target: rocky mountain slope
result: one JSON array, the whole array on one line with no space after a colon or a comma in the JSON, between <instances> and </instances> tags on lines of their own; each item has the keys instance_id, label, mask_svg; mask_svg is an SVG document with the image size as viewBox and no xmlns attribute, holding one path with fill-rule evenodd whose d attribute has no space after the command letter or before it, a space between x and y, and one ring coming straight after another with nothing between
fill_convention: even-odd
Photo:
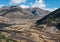
<instances>
[{"instance_id":1,"label":"rocky mountain slope","mask_svg":"<svg viewBox=\"0 0 60 42\"><path fill-rule=\"evenodd\" d=\"M30 11L30 12L35 16L40 19L41 18L48 14L49 13L51 12L38 8L30 8L26 10Z\"/></svg>"},{"instance_id":2,"label":"rocky mountain slope","mask_svg":"<svg viewBox=\"0 0 60 42\"><path fill-rule=\"evenodd\" d=\"M1 16L2 16L12 19L18 19L16 18L20 19L19 18L23 19L27 18L25 19L30 18L34 18L34 15L26 10L27 9L23 9L18 6L13 6L9 7L8 8L6 7L2 8L1 12ZM29 14L28 15L28 13L29 13Z\"/></svg>"},{"instance_id":3,"label":"rocky mountain slope","mask_svg":"<svg viewBox=\"0 0 60 42\"><path fill-rule=\"evenodd\" d=\"M8 18L11 18L11 19L21 18L21 19L34 19L34 18L38 18L36 16L40 16L41 15L41 17L44 15L49 13L49 11L46 10L43 10L38 8L33 8L31 9L29 8L29 9L23 9L20 7L19 6L10 6L10 7L7 6L7 7L3 7L2 9L0 9L0 14L1 16L4 16ZM44 14L44 13L46 13ZM35 15L37 15L35 16ZM41 18L39 17L39 18Z\"/></svg>"},{"instance_id":4,"label":"rocky mountain slope","mask_svg":"<svg viewBox=\"0 0 60 42\"><path fill-rule=\"evenodd\" d=\"M56 10L47 15L41 19L36 22L37 25L44 25L45 29L44 30L51 32L55 32L59 31L60 33L59 29L60 31L60 8Z\"/></svg>"},{"instance_id":5,"label":"rocky mountain slope","mask_svg":"<svg viewBox=\"0 0 60 42\"><path fill-rule=\"evenodd\" d=\"M51 27L50 25L47 25L50 24L50 22L49 23L43 24L43 21L48 19L43 19L42 17L43 17L44 15L43 16L41 14L44 14L45 13L46 16L49 17L53 16L55 18L55 15L52 15L50 16L49 14L48 15L45 12L50 13L44 10L41 10L42 9L34 8L34 9L22 9L20 7L12 6L12 7L4 7L1 9L2 11L0 11L0 31L2 34L9 38L7 39L8 41L7 42L60 42L60 31L58 29L55 29L56 28L55 25L54 26L52 25ZM55 11L51 13L50 14L53 14L54 13L55 14L58 14L54 12L57 12L57 11ZM41 22L40 22L40 20L36 19L37 17L41 19ZM5 42L6 37L5 39L1 39L1 40L4 40L2 42ZM0 35L0 38L2 37L2 35ZM41 15L42 17L40 18ZM57 26L59 26L59 24ZM10 39L11 37L12 39ZM40 24L40 23L42 23ZM59 10L59 9L58 9ZM59 12L58 12L59 13ZM27 15L27 16L26 16ZM49 16L48 16L49 15ZM56 15L57 16L57 15ZM42 19L41 19L42 18ZM50 19L50 18L49 18ZM38 20L38 21L37 21ZM37 22L36 21L37 21ZM36 23L35 23L36 22ZM53 22L54 23L54 22ZM53 29L52 29L53 28Z\"/></svg>"},{"instance_id":6,"label":"rocky mountain slope","mask_svg":"<svg viewBox=\"0 0 60 42\"><path fill-rule=\"evenodd\" d=\"M44 16L50 12L46 10L43 10L38 8L30 9L30 8L29 9L24 9L18 6L6 6L0 9L0 17L3 17L0 19L5 22L3 22L8 24L26 24L29 21L29 22L33 20L34 21L40 18L43 17L43 14ZM36 13L33 13L33 11L36 11ZM34 9L36 9L34 10ZM44 14L45 13L45 15ZM6 19L4 20L4 19ZM33 11L32 10L33 10ZM35 15L36 14L36 15Z\"/></svg>"},{"instance_id":7,"label":"rocky mountain slope","mask_svg":"<svg viewBox=\"0 0 60 42\"><path fill-rule=\"evenodd\" d=\"M45 24L50 22L54 22L53 21L57 23L55 24L59 23L60 19L59 21L60 17L60 8L56 10L47 15L41 19L36 22L36 23L41 24Z\"/></svg>"},{"instance_id":8,"label":"rocky mountain slope","mask_svg":"<svg viewBox=\"0 0 60 42\"><path fill-rule=\"evenodd\" d=\"M11 25L13 26L4 27L4 28L0 30L4 35L10 38L10 37L17 41L18 42L60 42L60 34L56 33L45 32L35 29L37 28L32 28L32 26L28 27L26 27L22 25L23 26L19 25Z\"/></svg>"}]
</instances>

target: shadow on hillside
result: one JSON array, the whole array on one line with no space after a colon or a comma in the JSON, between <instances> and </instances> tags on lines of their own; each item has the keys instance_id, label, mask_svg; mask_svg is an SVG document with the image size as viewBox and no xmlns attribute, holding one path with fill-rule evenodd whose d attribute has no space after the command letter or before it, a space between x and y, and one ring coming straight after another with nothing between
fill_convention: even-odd
<instances>
[{"instance_id":1,"label":"shadow on hillside","mask_svg":"<svg viewBox=\"0 0 60 42\"><path fill-rule=\"evenodd\" d=\"M11 26L11 24L0 23L0 28Z\"/></svg>"},{"instance_id":2,"label":"shadow on hillside","mask_svg":"<svg viewBox=\"0 0 60 42\"><path fill-rule=\"evenodd\" d=\"M60 24L59 22L56 26L59 31L60 29Z\"/></svg>"},{"instance_id":3,"label":"shadow on hillside","mask_svg":"<svg viewBox=\"0 0 60 42\"><path fill-rule=\"evenodd\" d=\"M13 12L21 11L21 9L14 9L16 8L8 10L6 12L1 15L0 16L4 16L8 13ZM4 10L3 9L3 11L4 11Z\"/></svg>"}]
</instances>

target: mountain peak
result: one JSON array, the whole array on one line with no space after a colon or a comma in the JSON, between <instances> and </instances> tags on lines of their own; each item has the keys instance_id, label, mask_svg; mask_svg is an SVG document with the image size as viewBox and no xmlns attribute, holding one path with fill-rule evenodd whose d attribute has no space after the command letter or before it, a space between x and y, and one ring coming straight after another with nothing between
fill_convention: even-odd
<instances>
[{"instance_id":1,"label":"mountain peak","mask_svg":"<svg viewBox=\"0 0 60 42\"><path fill-rule=\"evenodd\" d=\"M46 15L46 14L48 14L49 12L47 10L43 10L38 8L32 8L32 9L29 8L29 9L24 9L18 6L6 6L4 7L0 10L0 16L6 16L6 17L10 17L10 16L15 18L14 16L19 17L19 18L23 18L24 17L24 18L32 18L33 19L33 18L37 18L37 17L40 18ZM15 15L13 16L13 15Z\"/></svg>"},{"instance_id":2,"label":"mountain peak","mask_svg":"<svg viewBox=\"0 0 60 42\"><path fill-rule=\"evenodd\" d=\"M56 10L47 15L41 19L36 22L38 25L41 24L45 24L52 21L57 20L55 19L60 18L60 8Z\"/></svg>"}]
</instances>

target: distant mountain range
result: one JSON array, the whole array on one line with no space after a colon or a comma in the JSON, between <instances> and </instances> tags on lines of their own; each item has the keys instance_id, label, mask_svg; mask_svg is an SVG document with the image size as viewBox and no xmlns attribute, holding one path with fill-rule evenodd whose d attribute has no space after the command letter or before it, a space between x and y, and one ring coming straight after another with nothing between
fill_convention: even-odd
<instances>
[{"instance_id":1,"label":"distant mountain range","mask_svg":"<svg viewBox=\"0 0 60 42\"><path fill-rule=\"evenodd\" d=\"M6 6L1 8L0 9L0 33L1 31L0 36L0 41L5 42L5 41L8 42L17 42L15 41L20 42L60 42L60 8L52 12L49 12L49 11L37 8L32 8L24 9L18 6L7 6L9 7Z\"/></svg>"},{"instance_id":2,"label":"distant mountain range","mask_svg":"<svg viewBox=\"0 0 60 42\"><path fill-rule=\"evenodd\" d=\"M23 19L32 19L41 18L48 14L49 12L49 11L37 8L35 8L23 9L21 7L17 6L6 6L0 9L0 16L3 16L8 18L15 19L19 18L20 20L20 18Z\"/></svg>"}]
</instances>

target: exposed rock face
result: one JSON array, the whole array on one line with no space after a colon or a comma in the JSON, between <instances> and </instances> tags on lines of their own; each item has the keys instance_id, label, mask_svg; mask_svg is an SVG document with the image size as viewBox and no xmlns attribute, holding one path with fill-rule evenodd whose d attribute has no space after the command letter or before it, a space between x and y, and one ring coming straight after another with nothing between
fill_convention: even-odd
<instances>
[{"instance_id":1,"label":"exposed rock face","mask_svg":"<svg viewBox=\"0 0 60 42\"><path fill-rule=\"evenodd\" d=\"M37 18L39 19L41 15L41 18L44 17L44 16L47 15L46 13L50 13L47 11L36 8L33 8L33 9L22 9L23 8L17 7L17 6L12 6L12 7L4 7L1 9L2 11L0 12L0 32L2 32L2 34L4 34L6 36L10 38L13 38L14 40L16 40L16 41L9 41L9 42L16 42L17 41L17 42L60 42L60 32L57 29L55 29L56 27L55 26L50 26L50 25L48 26L47 24L42 24L40 25L40 23L38 22L37 23L39 23L39 26L38 25L36 26L35 22L37 21ZM60 24L57 25L58 28ZM6 41L3 40L4 42ZM58 19L59 20L60 18ZM42 29L42 28L44 28ZM44 14L45 14L45 15ZM53 16L54 16L54 15ZM49 17L50 17L50 16ZM45 20L45 19L44 20ZM43 22L43 21L42 21ZM50 23L50 22L49 22ZM50 26L50 27L49 26ZM1 35L0 35L1 36Z\"/></svg>"},{"instance_id":2,"label":"exposed rock face","mask_svg":"<svg viewBox=\"0 0 60 42\"><path fill-rule=\"evenodd\" d=\"M17 6L7 6L0 9L0 16L4 18L4 19L7 19L7 21L5 20L5 23L12 24L21 24L22 21L24 23L26 21L31 21L33 19L38 19L42 17L43 17L43 14L44 16L49 13L49 11L40 9L38 8L26 9L22 9L21 7ZM46 14L44 14L44 13L45 13Z\"/></svg>"},{"instance_id":3,"label":"exposed rock face","mask_svg":"<svg viewBox=\"0 0 60 42\"><path fill-rule=\"evenodd\" d=\"M50 22L55 23L56 21L56 24L59 23L60 19L59 21L60 17L60 8L56 10L47 15L41 19L36 22L39 26L41 24L52 23Z\"/></svg>"},{"instance_id":4,"label":"exposed rock face","mask_svg":"<svg viewBox=\"0 0 60 42\"><path fill-rule=\"evenodd\" d=\"M13 26L5 27L4 29L5 31L6 29L7 35L5 34L7 36L11 37L18 41L19 42L60 42L60 34L56 33L52 33L40 31L36 29L31 28L31 26L25 25L27 26L19 25L11 25ZM10 35L8 35L8 34L9 34Z\"/></svg>"},{"instance_id":5,"label":"exposed rock face","mask_svg":"<svg viewBox=\"0 0 60 42\"><path fill-rule=\"evenodd\" d=\"M41 9L37 8L30 8L26 10L30 11L30 12L35 16L40 19L49 13L51 12Z\"/></svg>"},{"instance_id":6,"label":"exposed rock face","mask_svg":"<svg viewBox=\"0 0 60 42\"><path fill-rule=\"evenodd\" d=\"M44 16L49 13L49 11L40 9L39 8L35 8L29 9L31 8L27 9L23 9L18 6L12 6L10 7L3 7L0 11L0 15L2 16L6 16L8 18L15 18L28 19L34 19L35 18L36 19L39 15L39 18ZM37 17L36 18L36 16L37 16Z\"/></svg>"},{"instance_id":7,"label":"exposed rock face","mask_svg":"<svg viewBox=\"0 0 60 42\"><path fill-rule=\"evenodd\" d=\"M43 26L42 31L44 29L44 31L48 31L52 33L53 32L57 33L57 32L59 33L60 31L59 31L60 30L60 27L59 26L60 26L59 22L60 23L60 8L50 13L50 14L47 15L41 19L36 22L37 26L39 27L38 25L40 25L41 26L41 24L45 26ZM46 27L43 27L46 26ZM45 28L45 29L44 29Z\"/></svg>"}]
</instances>

